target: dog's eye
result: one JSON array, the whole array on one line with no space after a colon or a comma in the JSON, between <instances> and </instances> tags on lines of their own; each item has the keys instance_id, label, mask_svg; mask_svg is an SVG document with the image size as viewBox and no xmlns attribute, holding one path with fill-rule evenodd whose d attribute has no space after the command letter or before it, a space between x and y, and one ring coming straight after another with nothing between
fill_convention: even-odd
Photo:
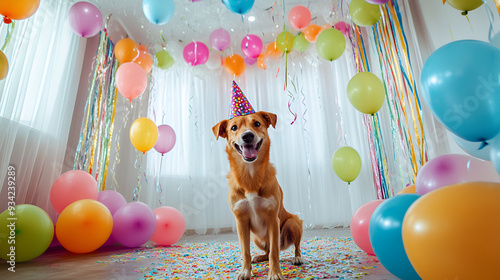
<instances>
[{"instance_id":1,"label":"dog's eye","mask_svg":"<svg viewBox=\"0 0 500 280\"><path fill-rule=\"evenodd\" d=\"M261 123L257 121L254 123L255 128L256 127L260 127L261 125Z\"/></svg>"},{"instance_id":2,"label":"dog's eye","mask_svg":"<svg viewBox=\"0 0 500 280\"><path fill-rule=\"evenodd\" d=\"M235 125L233 125L231 129L233 131L235 131L239 128Z\"/></svg>"}]
</instances>

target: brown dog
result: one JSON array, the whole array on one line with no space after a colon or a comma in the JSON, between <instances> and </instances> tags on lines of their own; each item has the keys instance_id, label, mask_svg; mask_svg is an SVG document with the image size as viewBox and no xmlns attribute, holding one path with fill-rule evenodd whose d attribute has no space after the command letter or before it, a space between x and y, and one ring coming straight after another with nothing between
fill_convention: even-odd
<instances>
[{"instance_id":1,"label":"brown dog","mask_svg":"<svg viewBox=\"0 0 500 280\"><path fill-rule=\"evenodd\" d=\"M302 221L295 215L288 213L283 206L283 192L275 176L276 170L269 161L270 141L267 130L269 126L275 127L277 120L277 115L262 111L247 115L235 117L229 120L223 120L212 128L217 140L219 136L227 139L226 151L230 162L230 171L228 175L229 193L229 205L236 219L238 233L243 259L242 268L236 279L251 279L251 263L269 260L269 272L268 279L283 279L279 262L280 249L285 250L293 244L295 248L295 256L291 262L295 265L299 265L303 262L301 257L300 244L302 236ZM266 253L251 259L250 244L251 238L258 247Z\"/></svg>"}]
</instances>

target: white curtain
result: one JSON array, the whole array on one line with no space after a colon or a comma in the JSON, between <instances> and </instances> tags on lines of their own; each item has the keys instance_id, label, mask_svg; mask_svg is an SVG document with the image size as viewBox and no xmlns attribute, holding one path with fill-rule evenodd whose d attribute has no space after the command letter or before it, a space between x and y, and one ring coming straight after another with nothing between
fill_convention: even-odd
<instances>
[{"instance_id":1,"label":"white curtain","mask_svg":"<svg viewBox=\"0 0 500 280\"><path fill-rule=\"evenodd\" d=\"M0 82L0 179L2 185L0 192L0 211L6 209L8 200L7 189L7 166L15 166L16 192L15 198L16 204L29 203L43 208L55 220L56 214L49 202L49 194L51 185L61 173L75 101L85 49L85 41L73 33L67 21L68 12L72 4L72 1L42 0L36 14L26 20L16 21L13 36L5 51L9 64L9 75ZM3 24L1 38L5 38L7 26Z\"/></svg>"}]
</instances>

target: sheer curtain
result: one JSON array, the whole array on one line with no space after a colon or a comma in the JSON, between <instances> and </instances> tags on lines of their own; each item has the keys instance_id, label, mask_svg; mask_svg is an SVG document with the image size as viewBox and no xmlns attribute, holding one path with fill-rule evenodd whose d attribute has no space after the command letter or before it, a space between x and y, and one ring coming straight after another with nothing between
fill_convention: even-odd
<instances>
[{"instance_id":1,"label":"sheer curtain","mask_svg":"<svg viewBox=\"0 0 500 280\"><path fill-rule=\"evenodd\" d=\"M2 185L0 192L0 211L7 207L7 166L14 166L16 170L16 204L28 203L36 205L46 210L53 219L57 217L49 202L49 193L51 185L61 173L75 101L85 48L85 41L74 34L67 22L68 11L72 5L71 1L43 0L35 14L28 19L16 22L12 39L5 50L10 66L8 76L0 82L0 181ZM2 39L7 27L3 25Z\"/></svg>"}]
</instances>

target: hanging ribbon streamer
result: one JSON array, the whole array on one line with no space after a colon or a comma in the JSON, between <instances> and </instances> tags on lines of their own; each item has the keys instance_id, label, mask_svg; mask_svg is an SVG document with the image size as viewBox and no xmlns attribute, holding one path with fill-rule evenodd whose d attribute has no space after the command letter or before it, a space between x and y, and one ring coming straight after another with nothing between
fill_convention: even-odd
<instances>
[{"instance_id":1,"label":"hanging ribbon streamer","mask_svg":"<svg viewBox=\"0 0 500 280\"><path fill-rule=\"evenodd\" d=\"M141 182L143 170L142 159L143 154L141 152L137 152L136 160L134 166L139 172L138 171L137 184L133 192L133 200L134 202L139 201L140 195L140 193L142 189L142 182Z\"/></svg>"},{"instance_id":2,"label":"hanging ribbon streamer","mask_svg":"<svg viewBox=\"0 0 500 280\"><path fill-rule=\"evenodd\" d=\"M163 191L161 183L161 177L163 158L163 154L160 158L160 163L158 173L158 178L156 186L156 191L158 198L160 207L161 206L163 206Z\"/></svg>"},{"instance_id":3,"label":"hanging ribbon streamer","mask_svg":"<svg viewBox=\"0 0 500 280\"><path fill-rule=\"evenodd\" d=\"M7 25L8 27L7 26L6 38L5 38L3 46L1 47L1 51L4 52L5 52L5 50L8 46L11 40L12 36L14 32L15 24L15 22L11 22L13 23Z\"/></svg>"},{"instance_id":4,"label":"hanging ribbon streamer","mask_svg":"<svg viewBox=\"0 0 500 280\"><path fill-rule=\"evenodd\" d=\"M495 0L495 4L499 15L500 17L500 0Z\"/></svg>"}]
</instances>

